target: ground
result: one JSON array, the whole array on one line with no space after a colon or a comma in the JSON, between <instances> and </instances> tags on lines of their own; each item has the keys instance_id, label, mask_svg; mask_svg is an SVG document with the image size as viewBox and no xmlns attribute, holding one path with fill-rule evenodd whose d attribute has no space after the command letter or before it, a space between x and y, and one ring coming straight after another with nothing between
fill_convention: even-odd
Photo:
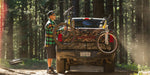
<instances>
[{"instance_id":1,"label":"ground","mask_svg":"<svg viewBox=\"0 0 150 75\"><path fill-rule=\"evenodd\" d=\"M83 65L85 66L73 66L71 67L71 71L65 73L65 74L66 75L135 75L132 73L130 73L126 71L122 70L120 70L116 69L115 72L116 73L103 73L103 67L93 66L89 66ZM49 75L47 74L45 69L39 70L25 69L14 69L0 68L0 75ZM64 75L64 74L54 74L57 75Z\"/></svg>"}]
</instances>

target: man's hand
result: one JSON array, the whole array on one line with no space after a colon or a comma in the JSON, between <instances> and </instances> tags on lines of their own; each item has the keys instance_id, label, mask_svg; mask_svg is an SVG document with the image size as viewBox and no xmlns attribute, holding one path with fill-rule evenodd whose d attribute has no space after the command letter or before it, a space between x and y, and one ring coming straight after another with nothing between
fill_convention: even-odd
<instances>
[{"instance_id":1,"label":"man's hand","mask_svg":"<svg viewBox=\"0 0 150 75\"><path fill-rule=\"evenodd\" d=\"M66 27L65 25L64 30L67 30L67 26Z\"/></svg>"},{"instance_id":2,"label":"man's hand","mask_svg":"<svg viewBox=\"0 0 150 75\"><path fill-rule=\"evenodd\" d=\"M67 25L66 27L65 25L64 30L71 31L71 28L69 26L67 30Z\"/></svg>"}]
</instances>

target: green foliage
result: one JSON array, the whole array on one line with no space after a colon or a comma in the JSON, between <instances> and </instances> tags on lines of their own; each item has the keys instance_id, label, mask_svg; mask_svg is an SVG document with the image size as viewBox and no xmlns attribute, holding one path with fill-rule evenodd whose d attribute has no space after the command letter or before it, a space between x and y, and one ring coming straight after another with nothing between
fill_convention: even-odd
<instances>
[{"instance_id":1,"label":"green foliage","mask_svg":"<svg viewBox=\"0 0 150 75\"><path fill-rule=\"evenodd\" d=\"M149 71L150 69L150 67L146 65L141 66L143 65L138 65L138 71Z\"/></svg>"},{"instance_id":2,"label":"green foliage","mask_svg":"<svg viewBox=\"0 0 150 75\"><path fill-rule=\"evenodd\" d=\"M149 71L150 69L150 67L149 67L146 65L143 66L138 64L139 65L135 64L116 64L117 67L128 71L132 71L136 72L141 71Z\"/></svg>"},{"instance_id":3,"label":"green foliage","mask_svg":"<svg viewBox=\"0 0 150 75\"><path fill-rule=\"evenodd\" d=\"M10 64L7 62L10 60L0 59L0 66L5 67L10 67Z\"/></svg>"},{"instance_id":4,"label":"green foliage","mask_svg":"<svg viewBox=\"0 0 150 75\"><path fill-rule=\"evenodd\" d=\"M126 70L138 72L138 66L135 64L126 64L128 65L124 64L116 64L116 66L122 69L125 69Z\"/></svg>"},{"instance_id":5,"label":"green foliage","mask_svg":"<svg viewBox=\"0 0 150 75\"><path fill-rule=\"evenodd\" d=\"M22 64L18 65L17 64L18 68L31 69L43 69L47 68L47 64L46 61L42 60L32 59L24 59ZM15 68L13 65L12 68Z\"/></svg>"}]
</instances>

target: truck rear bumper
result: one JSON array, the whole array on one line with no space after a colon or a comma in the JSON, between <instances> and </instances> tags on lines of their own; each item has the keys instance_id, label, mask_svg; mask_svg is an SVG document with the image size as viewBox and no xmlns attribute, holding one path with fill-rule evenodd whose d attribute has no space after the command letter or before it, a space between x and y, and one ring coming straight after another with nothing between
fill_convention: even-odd
<instances>
[{"instance_id":1,"label":"truck rear bumper","mask_svg":"<svg viewBox=\"0 0 150 75\"><path fill-rule=\"evenodd\" d=\"M91 63L96 64L94 63L102 64L104 60L105 61L108 63L112 63L110 62L114 60L114 56L116 56L114 54L110 55L106 55L101 53L101 52L94 50L96 51L91 50L93 51L81 50L82 51L76 50L71 51L65 50L62 51L57 51L56 56L57 54L57 58L58 60L63 59L72 60L73 62L77 62L77 64L81 63L85 64L86 63L93 64Z\"/></svg>"}]
</instances>

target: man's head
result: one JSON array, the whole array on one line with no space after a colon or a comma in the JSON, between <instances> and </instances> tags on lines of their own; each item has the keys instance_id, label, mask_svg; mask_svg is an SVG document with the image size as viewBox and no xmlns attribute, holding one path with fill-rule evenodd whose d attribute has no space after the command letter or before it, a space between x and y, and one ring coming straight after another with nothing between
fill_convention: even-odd
<instances>
[{"instance_id":1,"label":"man's head","mask_svg":"<svg viewBox=\"0 0 150 75\"><path fill-rule=\"evenodd\" d=\"M55 20L56 18L56 16L53 10L52 10L47 13L48 17L52 20Z\"/></svg>"}]
</instances>

